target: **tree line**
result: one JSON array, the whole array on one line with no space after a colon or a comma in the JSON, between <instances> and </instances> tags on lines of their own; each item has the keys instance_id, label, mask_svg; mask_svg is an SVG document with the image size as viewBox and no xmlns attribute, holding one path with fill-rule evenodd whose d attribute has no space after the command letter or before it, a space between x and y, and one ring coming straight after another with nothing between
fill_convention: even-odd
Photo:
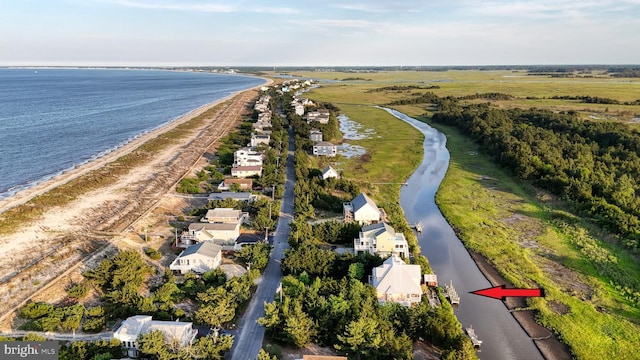
<instances>
[{"instance_id":1,"label":"tree line","mask_svg":"<svg viewBox=\"0 0 640 360\"><path fill-rule=\"evenodd\" d=\"M597 122L582 120L573 112L559 113L536 109L518 109L504 110L492 108L486 104L451 107L448 111L441 111L433 115L433 121L455 126L474 139L499 163L522 179L531 181L536 185L573 203L581 213L591 218L608 230L619 235L624 246L636 252L640 246L640 182L640 135L638 131L622 124L611 122Z\"/></svg>"}]
</instances>

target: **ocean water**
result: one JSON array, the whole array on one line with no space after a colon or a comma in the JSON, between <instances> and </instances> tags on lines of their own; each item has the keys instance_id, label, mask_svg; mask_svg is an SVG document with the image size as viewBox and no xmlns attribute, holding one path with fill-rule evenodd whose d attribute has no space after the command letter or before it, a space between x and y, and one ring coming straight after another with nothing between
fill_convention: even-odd
<instances>
[{"instance_id":1,"label":"ocean water","mask_svg":"<svg viewBox=\"0 0 640 360\"><path fill-rule=\"evenodd\" d=\"M148 70L55 69L0 69L0 199L12 196L17 192L108 153L141 135L162 126L203 105L225 97L237 91L247 89L264 83L263 79L245 76L204 73Z\"/></svg>"}]
</instances>

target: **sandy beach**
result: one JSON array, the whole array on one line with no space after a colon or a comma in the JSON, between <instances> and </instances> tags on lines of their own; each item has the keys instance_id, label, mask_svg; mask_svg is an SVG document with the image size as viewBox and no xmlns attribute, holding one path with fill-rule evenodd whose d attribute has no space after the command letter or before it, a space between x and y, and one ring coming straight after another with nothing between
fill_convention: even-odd
<instances>
[{"instance_id":1,"label":"sandy beach","mask_svg":"<svg viewBox=\"0 0 640 360\"><path fill-rule=\"evenodd\" d=\"M202 124L183 133L180 139L154 154L153 158L134 167L114 182L99 189L86 193L66 205L48 208L38 220L24 226L12 234L0 237L0 254L4 259L0 266L0 298L5 304L0 315L0 328L9 329L14 318L10 315L29 299L43 298L50 302L61 301L66 286L71 282L80 280L82 271L95 265L106 254L113 253L116 248L133 248L141 251L146 246L160 247L172 233L167 214L178 215L192 205L189 199L175 195L175 186L181 178L193 174L208 164L207 155L213 153L219 139L235 128L250 111L248 106L257 98L259 86L207 104L156 130L142 136L100 158L18 193L14 196L0 201L0 214L8 209L24 204L34 197L45 193L94 170L104 168L122 156L132 152L148 141L220 105L217 111L210 113ZM154 242L144 243L139 235L150 229L155 235Z\"/></svg>"}]
</instances>

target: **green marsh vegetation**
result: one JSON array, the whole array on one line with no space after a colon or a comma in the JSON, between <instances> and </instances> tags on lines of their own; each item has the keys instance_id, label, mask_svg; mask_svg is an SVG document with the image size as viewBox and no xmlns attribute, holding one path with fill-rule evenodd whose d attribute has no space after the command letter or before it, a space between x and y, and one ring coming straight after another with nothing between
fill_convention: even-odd
<instances>
[{"instance_id":1,"label":"green marsh vegetation","mask_svg":"<svg viewBox=\"0 0 640 360\"><path fill-rule=\"evenodd\" d=\"M579 216L576 208L563 197L537 187L531 180L523 181L501 166L481 146L455 127L430 121L437 108L433 103L417 103L392 106L409 115L432 124L446 134L451 157L449 169L437 195L438 205L468 248L485 256L507 281L517 286L541 286L547 290L547 297L530 301L529 306L538 311L538 321L558 333L577 358L588 359L605 357L634 358L633 348L640 342L640 305L637 301L638 292L637 281L640 277L640 260L637 252L624 245L625 240L610 227L608 232L597 225L597 216ZM599 78L574 78L564 79L518 74L513 78L511 72L448 71L435 73L390 73L366 74L375 81L366 84L328 85L314 90L309 97L324 101L340 98L340 108L388 104L394 101L417 98L430 92L440 97L466 97L477 94L498 93L514 96L512 100L481 97L474 99L456 99L461 105L490 103L492 108L527 108L532 107L569 112L580 119L600 123L627 123L630 117L638 117L640 109L637 105L599 104L588 103L576 98L584 96L599 97L624 102L634 102L640 93L640 82L636 79L620 79L604 75ZM410 89L405 86L426 86L437 84L439 89ZM619 177L629 168L625 166L616 170ZM400 88L377 91L371 89L392 87ZM443 82L433 82L428 79L447 79ZM635 128L635 124L627 124L629 131ZM568 99L551 99L567 95Z\"/></svg>"}]
</instances>

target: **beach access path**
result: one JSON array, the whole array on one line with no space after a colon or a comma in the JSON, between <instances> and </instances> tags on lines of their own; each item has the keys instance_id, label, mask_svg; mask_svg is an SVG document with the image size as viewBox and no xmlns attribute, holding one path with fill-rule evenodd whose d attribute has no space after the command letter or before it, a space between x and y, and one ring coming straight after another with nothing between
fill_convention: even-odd
<instances>
[{"instance_id":1,"label":"beach access path","mask_svg":"<svg viewBox=\"0 0 640 360\"><path fill-rule=\"evenodd\" d=\"M208 162L204 155L213 153L219 139L235 128L250 111L249 107L258 95L258 87L240 92L197 109L162 128L147 134L116 150L92 162L63 174L0 202L0 214L10 208L27 202L35 196L46 192L92 171L106 166L150 140L220 104L220 108L198 127L186 131L180 140L155 153L152 160L136 166L114 183L90 192L67 204L49 209L34 223L26 224L16 233L0 237L0 255L3 259L0 269L0 299L5 305L0 312L0 330L11 329L16 310L30 299L54 302L61 300L65 295L64 288L74 281L82 280L81 272L96 265L105 255L114 253L117 248L136 248L140 250L149 244L140 243L140 234L153 223L164 223L164 227L169 228L167 218L146 220L154 215L151 211L161 205L166 213L180 214L189 204L187 200L176 201L175 186L184 176L189 176Z\"/></svg>"}]
</instances>

